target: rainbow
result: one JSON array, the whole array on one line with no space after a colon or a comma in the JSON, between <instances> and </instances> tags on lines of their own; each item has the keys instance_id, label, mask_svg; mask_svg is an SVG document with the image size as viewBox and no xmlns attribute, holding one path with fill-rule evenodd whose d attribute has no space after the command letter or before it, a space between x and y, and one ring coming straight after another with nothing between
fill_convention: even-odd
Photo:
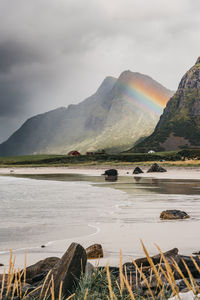
<instances>
[{"instance_id":1,"label":"rainbow","mask_svg":"<svg viewBox=\"0 0 200 300\"><path fill-rule=\"evenodd\" d=\"M144 110L154 115L161 115L165 106L169 99L169 97L162 92L157 90L148 84L139 80L134 80L134 82L131 81L127 83L121 80L120 82L120 86L129 98L130 100L134 101L135 105L143 110Z\"/></svg>"}]
</instances>

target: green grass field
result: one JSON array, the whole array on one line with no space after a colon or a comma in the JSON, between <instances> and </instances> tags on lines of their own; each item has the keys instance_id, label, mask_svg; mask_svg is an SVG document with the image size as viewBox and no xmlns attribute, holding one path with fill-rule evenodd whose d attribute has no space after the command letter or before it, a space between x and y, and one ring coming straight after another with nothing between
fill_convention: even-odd
<instances>
[{"instance_id":1,"label":"green grass field","mask_svg":"<svg viewBox=\"0 0 200 300\"><path fill-rule=\"evenodd\" d=\"M83 166L98 165L116 165L143 164L148 164L154 162L158 162L164 165L187 166L200 166L200 150L191 150L172 151L166 152L159 152L151 154L145 153L129 153L113 154L93 155L89 156L85 155L78 156L60 155L30 155L11 157L0 157L0 167L23 166L64 166L79 165Z\"/></svg>"}]
</instances>

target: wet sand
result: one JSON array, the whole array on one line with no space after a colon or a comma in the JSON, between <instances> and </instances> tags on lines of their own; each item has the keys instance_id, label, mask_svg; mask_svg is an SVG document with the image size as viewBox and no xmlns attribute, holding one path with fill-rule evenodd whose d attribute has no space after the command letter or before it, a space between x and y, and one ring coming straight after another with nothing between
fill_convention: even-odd
<instances>
[{"instance_id":1,"label":"wet sand","mask_svg":"<svg viewBox=\"0 0 200 300\"><path fill-rule=\"evenodd\" d=\"M119 176L128 176L132 175L133 169L135 168L135 164L132 168L129 164L129 166L112 166L106 165L108 166L93 166L87 167L83 166L83 167L78 166L68 167L27 167L5 168L0 168L0 175L17 174L25 175L30 174L81 174L91 176L98 176L102 174L106 169L112 168L116 168L119 172ZM135 175L133 176L139 177L171 179L200 180L200 167L166 167L167 172L163 173L146 173L150 166L140 166L144 172L143 174Z\"/></svg>"},{"instance_id":2,"label":"wet sand","mask_svg":"<svg viewBox=\"0 0 200 300\"><path fill-rule=\"evenodd\" d=\"M106 184L107 186L125 191L133 195L133 202L124 207L122 213L129 214L124 222L117 221L117 207L116 210L116 221L114 225L104 223L95 225L93 233L91 234L69 239L61 240L46 244L45 248L38 247L26 249L27 255L27 265L32 264L44 258L51 256L56 256L61 257L72 242L77 242L86 247L94 243L99 243L103 246L105 257L99 261L92 260L93 264L105 265L107 262L111 265L118 265L120 249L122 250L124 262L129 261L130 257L135 258L143 256L142 248L139 240L142 239L151 254L158 252L154 243L158 243L162 250L165 251L177 246L182 254L191 255L193 251L200 251L200 246L198 236L198 229L200 221L200 206L195 208L196 204L200 203L200 194L199 190L200 186L200 168L168 168L168 173L146 173L134 176L136 181L147 178L151 178L159 181L152 181L152 186L147 189L148 193L145 199L139 197L139 188L136 196L132 190L132 185L127 191L127 180L133 180L132 170L131 166L123 168L117 167L121 179L115 185L111 184ZM58 167L42 168L0 168L0 175L19 175L62 174L80 174L90 176L100 176L108 167L74 168ZM188 220L172 221L159 221L159 214L163 207L167 209L174 208L187 208L187 212L191 214L192 218ZM23 267L24 263L24 249L15 251L16 259L16 267ZM134 214L142 214L143 218L152 218L156 221L144 224L140 222L136 222L134 218ZM158 190L158 194L154 194L155 203L148 202L148 196L151 192L152 187ZM7 265L9 255L6 253L0 255L0 262ZM159 196L159 187L162 191L166 189L165 194L167 196L160 201ZM188 184L184 192L184 183L190 182L193 181L191 191ZM176 184L172 185L173 179L180 180L187 180ZM170 179L169 184L166 180L163 188L163 179ZM133 219L130 214L129 209L132 209ZM141 167L145 172L148 167ZM192 190L194 190L195 197L192 196ZM145 180L142 186L145 187ZM189 197L185 198L186 193ZM174 194L179 196L173 196Z\"/></svg>"}]
</instances>

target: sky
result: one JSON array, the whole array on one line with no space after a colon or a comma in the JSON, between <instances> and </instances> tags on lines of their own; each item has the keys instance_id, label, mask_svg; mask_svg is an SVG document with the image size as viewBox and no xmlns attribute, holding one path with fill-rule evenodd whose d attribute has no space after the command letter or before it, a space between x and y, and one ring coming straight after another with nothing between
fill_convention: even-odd
<instances>
[{"instance_id":1,"label":"sky","mask_svg":"<svg viewBox=\"0 0 200 300\"><path fill-rule=\"evenodd\" d=\"M93 94L106 76L118 77L122 71L129 70L149 75L169 89L176 90L179 82L184 73L194 64L200 54L200 0L194 0L42 0L0 0L0 118L0 142L5 141L28 117L62 106L79 103L87 97Z\"/></svg>"}]
</instances>

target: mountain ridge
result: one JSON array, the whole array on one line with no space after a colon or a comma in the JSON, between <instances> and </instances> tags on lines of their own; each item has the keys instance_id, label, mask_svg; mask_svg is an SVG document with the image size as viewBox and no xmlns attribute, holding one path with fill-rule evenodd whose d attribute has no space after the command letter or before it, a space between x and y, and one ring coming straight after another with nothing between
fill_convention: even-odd
<instances>
[{"instance_id":1,"label":"mountain ridge","mask_svg":"<svg viewBox=\"0 0 200 300\"><path fill-rule=\"evenodd\" d=\"M169 101L161 117L152 134L132 149L129 151L140 152L145 152L149 149L159 151L178 150L184 148L200 148L200 57L198 57L196 63L185 73L180 82L177 90L173 97Z\"/></svg>"},{"instance_id":2,"label":"mountain ridge","mask_svg":"<svg viewBox=\"0 0 200 300\"><path fill-rule=\"evenodd\" d=\"M71 150L75 149L82 152L91 151L104 148L109 151L122 151L127 149L137 140L142 136L146 136L152 132L162 110L162 103L152 98L151 92L154 91L155 95L168 101L172 92L161 85L150 77L146 75L129 71L123 71L118 79L111 76L107 76L95 93L78 104L72 104L67 107L63 107L41 114L29 118L20 128L9 137L9 139L0 145L0 156L8 156L39 153L67 153ZM147 107L149 103L153 107Z\"/></svg>"}]
</instances>

